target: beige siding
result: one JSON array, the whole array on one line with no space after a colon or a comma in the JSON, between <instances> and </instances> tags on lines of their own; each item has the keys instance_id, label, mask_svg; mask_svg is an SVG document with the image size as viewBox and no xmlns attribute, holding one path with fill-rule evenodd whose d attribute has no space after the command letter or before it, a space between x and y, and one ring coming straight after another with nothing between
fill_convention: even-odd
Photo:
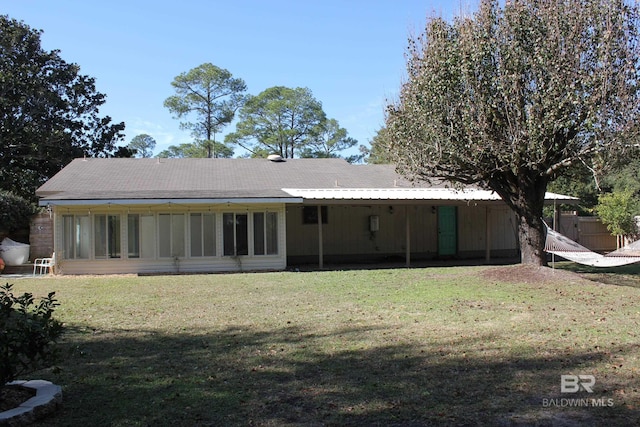
<instances>
[{"instance_id":1,"label":"beige siding","mask_svg":"<svg viewBox=\"0 0 640 427\"><path fill-rule=\"evenodd\" d=\"M412 259L432 258L438 255L438 226L436 206L428 205L378 205L364 206L331 205L327 206L328 222L322 226L323 234L323 247L325 256L344 256L346 261L351 257L373 260L393 256L404 257L406 250L406 219L409 218L410 247ZM460 255L484 257L486 246L487 206L458 206L458 251ZM318 256L318 224L303 224L302 206L288 206L287 211L287 239L289 256L313 262ZM507 207L497 205L489 207L489 219L491 250L501 254L513 254L518 249L513 215ZM379 216L379 231L373 232L369 231L369 218L372 214Z\"/></svg>"},{"instance_id":2,"label":"beige siding","mask_svg":"<svg viewBox=\"0 0 640 427\"><path fill-rule=\"evenodd\" d=\"M192 206L173 205L134 207L98 207L58 208L55 215L55 223L57 271L63 274L101 274L124 273L170 273L267 270L280 270L286 268L286 225L283 205L250 205L236 206L232 205ZM156 216L161 213L184 214L185 228L185 256L176 258L168 257L163 258L158 255L157 245L153 256L146 258L128 258L127 250L128 246L127 215L134 213ZM223 256L222 216L224 212L246 213L251 217L254 212L276 212L278 229L278 255L269 255ZM91 235L89 259L72 259L64 253L63 234L63 215L90 215L92 231L96 214L121 215L120 239L121 243L121 258L97 259L94 254L94 244L93 231ZM207 257L191 257L189 251L191 241L189 213L216 213L216 255ZM253 253L253 224L249 219L249 254ZM167 231L160 229L157 220L154 226L158 234Z\"/></svg>"},{"instance_id":3,"label":"beige siding","mask_svg":"<svg viewBox=\"0 0 640 427\"><path fill-rule=\"evenodd\" d=\"M491 250L512 250L518 248L518 240L517 221L514 213L506 206L492 206L489 211L489 219L491 234Z\"/></svg>"},{"instance_id":4,"label":"beige siding","mask_svg":"<svg viewBox=\"0 0 640 427\"><path fill-rule=\"evenodd\" d=\"M418 205L420 206L407 207L409 213L411 241L410 246L411 252L415 254L422 254L425 256L435 256L438 250L437 229L437 212L435 206L425 205ZM400 236L402 237L404 232L404 225L400 224L402 228ZM404 243L402 248L404 251ZM402 210L405 208L399 208Z\"/></svg>"},{"instance_id":5,"label":"beige siding","mask_svg":"<svg viewBox=\"0 0 640 427\"><path fill-rule=\"evenodd\" d=\"M406 215L409 215L411 235L411 251L424 252L437 250L432 230L435 223L435 215L431 215L431 206L401 206L383 205L361 206L331 205L327 207L328 221L322 226L324 253L336 255L357 255L368 254L382 256L394 254L403 254L406 248ZM298 256L318 256L318 224L303 224L302 206L288 206L287 211L287 238L289 255ZM370 216L377 216L379 220L379 231L369 231Z\"/></svg>"},{"instance_id":6,"label":"beige siding","mask_svg":"<svg viewBox=\"0 0 640 427\"><path fill-rule=\"evenodd\" d=\"M469 206L458 206L458 229L459 253L471 253L480 256L487 249L487 226L489 230L489 250L500 253L517 250L517 231L514 213L507 207L496 205L489 206L485 205Z\"/></svg>"},{"instance_id":7,"label":"beige siding","mask_svg":"<svg viewBox=\"0 0 640 427\"><path fill-rule=\"evenodd\" d=\"M487 236L486 237L487 211L486 207L477 207L461 206L457 208L458 218L458 240L459 244L458 248L459 252L481 252L485 251ZM495 212L491 212L490 217L495 215Z\"/></svg>"},{"instance_id":8,"label":"beige siding","mask_svg":"<svg viewBox=\"0 0 640 427\"><path fill-rule=\"evenodd\" d=\"M235 206L231 205L187 206L173 204L157 206L121 207L115 206L97 207L57 208L55 214L56 253L59 261L58 270L65 274L154 273L274 270L286 269L288 256L297 261L314 262L318 260L319 249L318 224L303 224L303 205L252 205ZM410 251L412 260L436 258L438 253L438 222L437 205L407 205L373 204L369 205L328 205L327 210L327 223L323 225L323 252L328 262L369 261L404 258L407 250L407 222L409 226ZM513 215L506 206L462 206L457 207L458 241L458 255L462 257L485 257L488 224L490 232L490 247L493 255L501 256L505 253L513 253L517 248ZM90 259L72 259L64 253L63 234L63 215L90 215L92 228L96 214L121 214L121 259L97 259L94 254L94 240L90 242ZM251 217L253 212L278 212L278 255L223 256L222 216L225 212L246 213ZM128 213L154 216L156 220L152 255L144 258L128 258L127 250L128 242L127 217ZM157 217L162 213L185 214L185 257L159 257L157 236L166 231L159 228ZM189 213L216 213L216 256L190 257L191 240ZM249 252L253 254L252 221L249 221ZM370 230L370 219L377 216L379 227L377 231Z\"/></svg>"}]
</instances>

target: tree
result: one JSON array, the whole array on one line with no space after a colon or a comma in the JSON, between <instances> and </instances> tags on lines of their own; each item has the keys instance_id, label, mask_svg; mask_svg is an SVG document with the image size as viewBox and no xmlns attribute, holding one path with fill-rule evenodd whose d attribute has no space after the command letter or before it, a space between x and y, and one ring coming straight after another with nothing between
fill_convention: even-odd
<instances>
[{"instance_id":1,"label":"tree","mask_svg":"<svg viewBox=\"0 0 640 427\"><path fill-rule=\"evenodd\" d=\"M6 191L0 190L0 233L3 232L9 233L23 229L28 229L31 216L37 213L37 209L35 205L22 197Z\"/></svg>"},{"instance_id":2,"label":"tree","mask_svg":"<svg viewBox=\"0 0 640 427\"><path fill-rule=\"evenodd\" d=\"M181 128L191 130L193 136L203 144L207 151L206 157L219 157L218 144L215 140L215 136L225 126L232 122L236 112L245 102L246 83L240 78L233 78L230 72L209 63L206 63L176 77L171 84L177 93L165 100L164 105L179 119L194 113L195 117L195 122L181 122Z\"/></svg>"},{"instance_id":3,"label":"tree","mask_svg":"<svg viewBox=\"0 0 640 427\"><path fill-rule=\"evenodd\" d=\"M595 174L593 170L581 163L572 164L561 176L549 184L549 190L556 193L570 194L580 199L579 205L567 208L571 210L576 210L581 214L591 215L595 213L595 209L598 204L599 195L615 192L631 192L635 198L640 200L640 157L627 155L619 159L619 161L608 165L607 170L600 174Z\"/></svg>"},{"instance_id":4,"label":"tree","mask_svg":"<svg viewBox=\"0 0 640 427\"><path fill-rule=\"evenodd\" d=\"M610 232L617 237L617 246L619 249L622 245L623 236L634 236L638 234L638 227L635 220L638 210L639 203L631 191L622 191L602 194L599 198L598 204L595 209L600 218Z\"/></svg>"},{"instance_id":5,"label":"tree","mask_svg":"<svg viewBox=\"0 0 640 427\"><path fill-rule=\"evenodd\" d=\"M604 176L601 181L601 186L603 191L614 192L629 192L639 199L640 195L640 158L634 158L628 156L624 158L623 164Z\"/></svg>"},{"instance_id":6,"label":"tree","mask_svg":"<svg viewBox=\"0 0 640 427\"><path fill-rule=\"evenodd\" d=\"M371 148L367 159L367 163L374 164L387 164L392 162L390 152L391 142L389 137L389 133L386 127L381 127L377 132L370 142Z\"/></svg>"},{"instance_id":7,"label":"tree","mask_svg":"<svg viewBox=\"0 0 640 427\"><path fill-rule=\"evenodd\" d=\"M194 143L185 143L178 145L172 145L158 154L158 157L163 158L204 158L209 157L209 153L211 152L211 144L205 144L201 141L196 140ZM216 154L215 157L220 158L229 158L233 156L233 149L222 143L216 142L213 150Z\"/></svg>"},{"instance_id":8,"label":"tree","mask_svg":"<svg viewBox=\"0 0 640 427\"><path fill-rule=\"evenodd\" d=\"M258 95L249 98L246 103L239 111L239 120L236 126L236 131L226 136L226 142L238 145L252 153L266 149L272 154L278 154L285 158L292 158L296 155L300 156L304 151L317 141L326 117L320 102L315 99L308 88L297 88L293 89L281 86L276 86L265 90Z\"/></svg>"},{"instance_id":9,"label":"tree","mask_svg":"<svg viewBox=\"0 0 640 427\"><path fill-rule=\"evenodd\" d=\"M315 140L310 141L308 145L302 149L300 157L313 158L333 158L340 157L339 152L351 148L357 144L357 140L348 136L347 130L340 127L337 119L327 119L319 126Z\"/></svg>"},{"instance_id":10,"label":"tree","mask_svg":"<svg viewBox=\"0 0 640 427\"><path fill-rule=\"evenodd\" d=\"M112 124L110 116L99 117L99 108L105 101L105 95L96 91L94 78L79 74L80 66L63 61L57 50L46 51L41 48L40 39L42 31L33 30L26 24L0 15L0 189L10 191L30 201L35 200L35 189L75 158L84 156L97 157L114 156L117 152L116 143L123 139L124 123Z\"/></svg>"},{"instance_id":11,"label":"tree","mask_svg":"<svg viewBox=\"0 0 640 427\"><path fill-rule=\"evenodd\" d=\"M360 163L366 163L366 161L369 155L370 155L370 151L368 147L364 145L360 144L358 148L358 154L355 154L344 157L346 161L353 164Z\"/></svg>"},{"instance_id":12,"label":"tree","mask_svg":"<svg viewBox=\"0 0 640 427\"><path fill-rule=\"evenodd\" d=\"M517 0L504 3L494 0L482 0L476 14L455 19L451 25L439 17L430 19L421 37L410 40L407 63L408 75L397 100L387 107L387 120L394 160L405 174L422 179L440 178L455 184L476 184L495 191L516 213L522 263L545 265L544 246L545 231L541 219L547 185L574 163L583 162L593 169L603 168L636 142L640 106L638 88L638 7L623 0L597 0L585 2L580 0Z\"/></svg>"},{"instance_id":13,"label":"tree","mask_svg":"<svg viewBox=\"0 0 640 427\"><path fill-rule=\"evenodd\" d=\"M128 145L128 149L135 150L136 157L149 158L153 156L153 151L156 145L155 139L150 136L146 134L139 134L132 139Z\"/></svg>"},{"instance_id":14,"label":"tree","mask_svg":"<svg viewBox=\"0 0 640 427\"><path fill-rule=\"evenodd\" d=\"M568 167L553 181L549 183L548 190L558 194L566 194L576 197L580 200L577 204L556 206L555 209L576 211L581 215L594 215L594 209L598 202L598 195L602 190L601 183L605 178L605 176L594 177L593 173L588 167L581 163L575 163ZM547 206L545 210L545 217L551 216L554 208Z\"/></svg>"}]
</instances>

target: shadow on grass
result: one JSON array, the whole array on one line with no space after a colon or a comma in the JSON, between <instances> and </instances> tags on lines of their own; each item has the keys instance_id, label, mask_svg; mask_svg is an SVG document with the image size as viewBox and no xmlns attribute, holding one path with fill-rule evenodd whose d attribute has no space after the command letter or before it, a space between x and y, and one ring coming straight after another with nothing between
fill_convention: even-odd
<instances>
[{"instance_id":1,"label":"shadow on grass","mask_svg":"<svg viewBox=\"0 0 640 427\"><path fill-rule=\"evenodd\" d=\"M632 425L640 422L640 414L615 397L613 407L544 407L543 399L580 398L614 398L610 385L599 378L593 394L560 394L560 374L592 373L590 367L606 358L604 353L561 350L554 354L537 355L536 349L522 349L516 354L506 349L491 348L492 336L483 337L474 342L444 338L426 345L398 344L393 338L393 331L358 328L339 330L325 336L292 326L263 332L234 327L219 331L178 331L170 336L149 331L118 331L114 333L85 330L70 331L63 346L68 355L59 374L49 376L64 387L64 408L41 425L145 425L197 426L230 425L416 425L574 425ZM388 332L390 339L387 345L367 348L363 335ZM637 345L608 350L627 355L638 352Z\"/></svg>"},{"instance_id":2,"label":"shadow on grass","mask_svg":"<svg viewBox=\"0 0 640 427\"><path fill-rule=\"evenodd\" d=\"M619 286L626 286L640 288L640 263L617 267L600 268L583 265L576 263L563 261L556 264L556 268L574 272L585 278L596 282Z\"/></svg>"}]
</instances>

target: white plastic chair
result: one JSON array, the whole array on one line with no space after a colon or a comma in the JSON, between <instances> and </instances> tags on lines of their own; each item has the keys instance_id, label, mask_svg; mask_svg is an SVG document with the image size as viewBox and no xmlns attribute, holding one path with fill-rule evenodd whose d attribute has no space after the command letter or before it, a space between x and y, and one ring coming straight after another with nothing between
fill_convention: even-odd
<instances>
[{"instance_id":1,"label":"white plastic chair","mask_svg":"<svg viewBox=\"0 0 640 427\"><path fill-rule=\"evenodd\" d=\"M47 273L52 273L55 265L55 251L50 258L38 258L34 260L34 266L33 275L36 275L36 270L41 275Z\"/></svg>"}]
</instances>

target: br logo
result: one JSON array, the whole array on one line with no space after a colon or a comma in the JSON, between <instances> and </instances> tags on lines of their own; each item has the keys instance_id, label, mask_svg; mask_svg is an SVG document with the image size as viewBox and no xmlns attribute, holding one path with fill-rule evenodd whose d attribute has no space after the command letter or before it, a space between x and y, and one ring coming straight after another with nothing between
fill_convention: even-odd
<instances>
[{"instance_id":1,"label":"br logo","mask_svg":"<svg viewBox=\"0 0 640 427\"><path fill-rule=\"evenodd\" d=\"M561 375L561 393L576 393L583 390L589 393L593 393L593 387L596 381L594 375Z\"/></svg>"}]
</instances>

